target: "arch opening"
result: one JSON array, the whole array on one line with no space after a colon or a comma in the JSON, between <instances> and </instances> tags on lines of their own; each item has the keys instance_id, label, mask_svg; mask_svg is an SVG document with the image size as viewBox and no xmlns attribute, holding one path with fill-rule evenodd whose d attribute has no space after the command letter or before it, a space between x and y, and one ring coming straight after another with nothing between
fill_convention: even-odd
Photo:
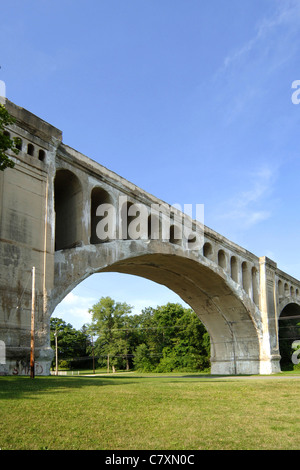
<instances>
[{"instance_id":1,"label":"arch opening","mask_svg":"<svg viewBox=\"0 0 300 470\"><path fill-rule=\"evenodd\" d=\"M110 324L113 329L110 344L104 344L98 339L97 330L93 336L93 343L95 347L95 366L107 370L108 353L111 370L113 366L118 370L126 370L134 368L138 370L143 366L146 372L170 372L174 370L183 370L193 372L207 370L209 366L209 339L206 330L190 307L176 294L164 286L152 281L134 275L112 272L103 272L94 274L74 288L58 306L53 313L51 321L52 330L62 322L85 333L87 324L92 324L92 314L87 312L96 304L111 305L110 300L116 305L125 303L130 308L122 315L122 305L119 312L122 316L110 317ZM61 350L59 357L59 364L63 361L71 367L92 369L92 358L82 354L81 363L76 357L68 358L68 352ZM109 311L107 311L101 323L103 325L108 317ZM137 353L140 361L134 360ZM54 338L52 333L52 344L54 347ZM53 369L55 365L55 359L52 364Z\"/></svg>"},{"instance_id":2,"label":"arch opening","mask_svg":"<svg viewBox=\"0 0 300 470\"><path fill-rule=\"evenodd\" d=\"M243 289L247 292L248 296L250 294L251 282L250 272L249 270L248 263L244 261L242 264L242 281Z\"/></svg>"},{"instance_id":3,"label":"arch opening","mask_svg":"<svg viewBox=\"0 0 300 470\"><path fill-rule=\"evenodd\" d=\"M258 275L258 271L256 267L252 267L251 273L252 279L252 288L253 300L256 305L259 305L259 286Z\"/></svg>"},{"instance_id":4,"label":"arch opening","mask_svg":"<svg viewBox=\"0 0 300 470\"><path fill-rule=\"evenodd\" d=\"M40 149L38 155L38 159L42 162L44 162L46 157L46 152L42 149Z\"/></svg>"},{"instance_id":5,"label":"arch opening","mask_svg":"<svg viewBox=\"0 0 300 470\"><path fill-rule=\"evenodd\" d=\"M27 147L27 154L31 156L34 156L34 149L35 151L33 144L31 144L29 143Z\"/></svg>"},{"instance_id":6,"label":"arch opening","mask_svg":"<svg viewBox=\"0 0 300 470\"><path fill-rule=\"evenodd\" d=\"M152 240L157 240L162 238L162 235L161 224L159 215L151 213L148 217L148 238Z\"/></svg>"},{"instance_id":7,"label":"arch opening","mask_svg":"<svg viewBox=\"0 0 300 470\"><path fill-rule=\"evenodd\" d=\"M226 269L226 256L224 250L219 250L218 253L218 265L224 269Z\"/></svg>"},{"instance_id":8,"label":"arch opening","mask_svg":"<svg viewBox=\"0 0 300 470\"><path fill-rule=\"evenodd\" d=\"M170 243L178 245L181 245L182 241L182 228L175 224L172 224L170 227Z\"/></svg>"},{"instance_id":9,"label":"arch opening","mask_svg":"<svg viewBox=\"0 0 300 470\"><path fill-rule=\"evenodd\" d=\"M54 185L55 215L55 251L74 247L80 244L82 237L82 190L80 182L76 175L68 170L57 170Z\"/></svg>"},{"instance_id":10,"label":"arch opening","mask_svg":"<svg viewBox=\"0 0 300 470\"><path fill-rule=\"evenodd\" d=\"M20 138L18 138L18 140L16 144L16 148L20 151L22 151L23 143L22 139Z\"/></svg>"},{"instance_id":11,"label":"arch opening","mask_svg":"<svg viewBox=\"0 0 300 470\"><path fill-rule=\"evenodd\" d=\"M237 284L238 282L238 265L237 258L234 256L232 256L230 260L231 277Z\"/></svg>"},{"instance_id":12,"label":"arch opening","mask_svg":"<svg viewBox=\"0 0 300 470\"><path fill-rule=\"evenodd\" d=\"M279 347L281 358L280 363L282 370L293 370L294 366L292 359L292 355L294 350L292 346L295 341L300 340L300 305L293 303L288 303L283 309L280 315L279 320Z\"/></svg>"},{"instance_id":13,"label":"arch opening","mask_svg":"<svg viewBox=\"0 0 300 470\"><path fill-rule=\"evenodd\" d=\"M175 293L194 310L210 335L211 341L211 355L212 373L216 374L259 373L260 342L254 314L250 308L244 304L238 289L232 289L232 284L226 282L226 275L221 276L218 271L187 257L176 255L175 247L168 243L168 249L171 253L166 253L166 249L162 242L151 241L144 245L141 241L116 241L107 244L97 245L97 251L92 257L90 251L87 256L87 272L82 273L82 277L74 279L70 285L70 269L68 269L68 259L64 270L60 264L61 278L57 280L57 297L61 296L59 301L79 283L93 273L110 272L129 274L145 278L167 287ZM103 259L100 251L105 248L105 257L111 261L109 265L99 265ZM149 248L152 242L156 251L149 254ZM145 250L145 245L147 254L140 254L138 248ZM69 264L72 264L72 253L70 252ZM64 271L66 276L67 287L64 283ZM157 252L158 245L160 245L162 252Z\"/></svg>"},{"instance_id":14,"label":"arch opening","mask_svg":"<svg viewBox=\"0 0 300 470\"><path fill-rule=\"evenodd\" d=\"M211 259L212 259L213 255L213 249L212 245L208 242L206 242L203 247L203 254L206 258Z\"/></svg>"},{"instance_id":15,"label":"arch opening","mask_svg":"<svg viewBox=\"0 0 300 470\"><path fill-rule=\"evenodd\" d=\"M112 205L112 199L107 191L100 187L96 187L92 189L91 198L91 228L90 243L95 244L102 243L108 241L114 237L114 233L110 232L114 229L114 224L111 224L109 218L111 215L110 210L114 209Z\"/></svg>"}]
</instances>

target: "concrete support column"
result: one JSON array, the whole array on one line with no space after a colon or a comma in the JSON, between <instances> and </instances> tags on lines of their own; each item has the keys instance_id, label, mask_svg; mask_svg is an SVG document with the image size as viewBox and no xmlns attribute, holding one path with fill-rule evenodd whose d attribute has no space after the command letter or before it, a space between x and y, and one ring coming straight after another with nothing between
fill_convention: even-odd
<instances>
[{"instance_id":1,"label":"concrete support column","mask_svg":"<svg viewBox=\"0 0 300 470\"><path fill-rule=\"evenodd\" d=\"M280 362L278 335L278 324L276 316L276 294L275 273L277 266L275 262L265 257L260 257L259 261L260 265L260 285L259 306L262 317L262 331L260 357L260 373L265 374L280 372Z\"/></svg>"}]
</instances>

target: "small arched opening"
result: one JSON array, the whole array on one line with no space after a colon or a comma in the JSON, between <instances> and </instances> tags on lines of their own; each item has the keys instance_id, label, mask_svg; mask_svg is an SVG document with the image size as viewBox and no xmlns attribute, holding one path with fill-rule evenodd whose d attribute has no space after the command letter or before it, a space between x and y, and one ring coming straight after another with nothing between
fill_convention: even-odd
<instances>
[{"instance_id":1,"label":"small arched opening","mask_svg":"<svg viewBox=\"0 0 300 470\"><path fill-rule=\"evenodd\" d=\"M16 148L20 151L22 151L23 146L23 142L21 138L18 138L16 142Z\"/></svg>"},{"instance_id":2,"label":"small arched opening","mask_svg":"<svg viewBox=\"0 0 300 470\"><path fill-rule=\"evenodd\" d=\"M77 176L70 171L62 169L57 171L54 184L55 204L55 214L56 218L55 225L55 250L60 250L74 247L80 243L82 239L82 191L81 184Z\"/></svg>"},{"instance_id":3,"label":"small arched opening","mask_svg":"<svg viewBox=\"0 0 300 470\"><path fill-rule=\"evenodd\" d=\"M224 251L223 250L219 250L218 255L218 265L224 269L226 269L226 256Z\"/></svg>"},{"instance_id":4,"label":"small arched opening","mask_svg":"<svg viewBox=\"0 0 300 470\"><path fill-rule=\"evenodd\" d=\"M27 154L30 156L34 156L34 148L33 144L31 144L29 143L27 147Z\"/></svg>"},{"instance_id":5,"label":"small arched opening","mask_svg":"<svg viewBox=\"0 0 300 470\"><path fill-rule=\"evenodd\" d=\"M278 293L279 297L282 297L284 295L284 291L283 284L281 280L279 280L278 283Z\"/></svg>"},{"instance_id":6,"label":"small arched opening","mask_svg":"<svg viewBox=\"0 0 300 470\"><path fill-rule=\"evenodd\" d=\"M260 304L259 303L259 286L258 275L258 271L256 267L252 267L251 273L252 279L252 288L253 300L256 305Z\"/></svg>"},{"instance_id":7,"label":"small arched opening","mask_svg":"<svg viewBox=\"0 0 300 470\"><path fill-rule=\"evenodd\" d=\"M102 243L110 240L115 237L116 223L116 218L115 209L112 203L112 199L108 192L100 187L96 187L92 189L91 198L91 228L90 243L95 244Z\"/></svg>"},{"instance_id":8,"label":"small arched opening","mask_svg":"<svg viewBox=\"0 0 300 470\"><path fill-rule=\"evenodd\" d=\"M45 160L46 154L44 150L40 149L39 151L38 158L40 161L44 162Z\"/></svg>"},{"instance_id":9,"label":"small arched opening","mask_svg":"<svg viewBox=\"0 0 300 470\"><path fill-rule=\"evenodd\" d=\"M250 292L251 280L249 269L247 262L243 262L242 265L242 282L243 288L249 296Z\"/></svg>"},{"instance_id":10,"label":"small arched opening","mask_svg":"<svg viewBox=\"0 0 300 470\"><path fill-rule=\"evenodd\" d=\"M152 210L148 217L148 239L153 240L157 240L161 239L161 227L159 214L152 213Z\"/></svg>"},{"instance_id":11,"label":"small arched opening","mask_svg":"<svg viewBox=\"0 0 300 470\"><path fill-rule=\"evenodd\" d=\"M181 245L182 239L182 228L175 224L174 224L170 226L170 241L172 244L176 244Z\"/></svg>"},{"instance_id":12,"label":"small arched opening","mask_svg":"<svg viewBox=\"0 0 300 470\"><path fill-rule=\"evenodd\" d=\"M206 242L203 247L203 254L206 258L211 259L213 255L213 250L212 245L208 242Z\"/></svg>"},{"instance_id":13,"label":"small arched opening","mask_svg":"<svg viewBox=\"0 0 300 470\"><path fill-rule=\"evenodd\" d=\"M149 218L148 208L143 204L139 203L134 203L127 200L121 207L120 220L118 227L119 231L119 238L125 240L136 240L140 239L144 240L148 239L149 233L149 224L151 227L151 222Z\"/></svg>"},{"instance_id":14,"label":"small arched opening","mask_svg":"<svg viewBox=\"0 0 300 470\"><path fill-rule=\"evenodd\" d=\"M230 261L231 277L235 282L238 282L238 267L237 258L234 256L232 256Z\"/></svg>"}]
</instances>

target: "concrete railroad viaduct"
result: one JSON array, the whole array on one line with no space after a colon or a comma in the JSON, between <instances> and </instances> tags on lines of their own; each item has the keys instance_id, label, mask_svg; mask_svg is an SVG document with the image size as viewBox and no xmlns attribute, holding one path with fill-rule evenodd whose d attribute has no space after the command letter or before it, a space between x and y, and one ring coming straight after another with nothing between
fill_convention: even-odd
<instances>
[{"instance_id":1,"label":"concrete railroad viaduct","mask_svg":"<svg viewBox=\"0 0 300 470\"><path fill-rule=\"evenodd\" d=\"M22 108L3 98L2 102L17 121L6 130L13 137L18 136L21 140L19 156L11 155L16 163L15 168L0 172L0 290L0 341L6 357L0 364L0 374L29 374L31 311L31 267L36 268L35 348L36 374L48 375L53 354L50 344L50 318L55 308L74 287L93 273L118 272L141 276L166 286L175 292L194 310L209 332L211 340L211 374L272 374L280 371L279 331L281 318L300 315L300 282L277 268L276 262L264 257L258 257L198 222L193 221L193 230L202 233L203 242L195 249L188 237L175 238L171 226L170 237L154 239L131 239L118 237L103 241L97 237L96 227L101 217L95 211L100 204L116 204L124 197L127 201L126 211L132 204L141 204L149 210L154 203L163 206L161 217L169 215L175 226L179 214L171 212L171 207L126 180L63 143L61 131ZM118 208L118 220L124 229L123 208Z\"/></svg>"}]
</instances>

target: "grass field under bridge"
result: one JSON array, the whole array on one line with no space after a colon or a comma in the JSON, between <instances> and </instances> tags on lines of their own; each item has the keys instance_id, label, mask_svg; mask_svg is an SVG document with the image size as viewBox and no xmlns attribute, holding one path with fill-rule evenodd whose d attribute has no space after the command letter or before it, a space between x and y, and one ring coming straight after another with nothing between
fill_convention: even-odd
<instances>
[{"instance_id":1,"label":"grass field under bridge","mask_svg":"<svg viewBox=\"0 0 300 470\"><path fill-rule=\"evenodd\" d=\"M300 374L265 377L222 377L198 375L169 374L157 375L131 373L125 374L89 376L27 377L0 377L0 449L5 450L161 450L243 450L300 449Z\"/></svg>"}]
</instances>

